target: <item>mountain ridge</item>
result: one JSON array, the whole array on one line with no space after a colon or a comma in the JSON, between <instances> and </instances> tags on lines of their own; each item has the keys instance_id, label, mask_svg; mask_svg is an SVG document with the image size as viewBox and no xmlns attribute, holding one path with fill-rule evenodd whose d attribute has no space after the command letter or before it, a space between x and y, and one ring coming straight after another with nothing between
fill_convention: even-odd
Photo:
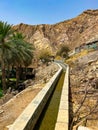
<instances>
[{"instance_id":1,"label":"mountain ridge","mask_svg":"<svg viewBox=\"0 0 98 130\"><path fill-rule=\"evenodd\" d=\"M70 47L70 49L74 49L74 48L91 40L98 39L98 9L94 10L87 10L85 11L81 14L74 18L67 20L54 24L48 24L32 25L24 24L22 23L13 27L16 31L18 31L22 33L26 36L26 40L29 42L34 44L35 48L36 48L39 50L44 49L42 48L48 49L55 53L59 48L60 45L63 44L64 44Z\"/></svg>"}]
</instances>

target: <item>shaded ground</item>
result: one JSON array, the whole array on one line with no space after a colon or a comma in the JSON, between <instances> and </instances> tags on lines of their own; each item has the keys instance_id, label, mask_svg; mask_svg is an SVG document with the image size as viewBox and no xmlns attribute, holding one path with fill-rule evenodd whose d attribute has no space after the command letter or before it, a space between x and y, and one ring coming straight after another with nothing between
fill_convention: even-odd
<instances>
[{"instance_id":1,"label":"shaded ground","mask_svg":"<svg viewBox=\"0 0 98 130\"><path fill-rule=\"evenodd\" d=\"M25 108L33 99L38 93L45 85L45 83L49 81L49 80L52 76L58 69L57 65L51 64L53 65L45 66L41 67L41 66L38 68L37 69L36 79L33 81L29 83L31 83L30 86L23 91L12 98L10 96L11 100L10 100L6 103L0 106L0 130L6 130L6 126L11 125L15 120L21 113Z\"/></svg>"}]
</instances>

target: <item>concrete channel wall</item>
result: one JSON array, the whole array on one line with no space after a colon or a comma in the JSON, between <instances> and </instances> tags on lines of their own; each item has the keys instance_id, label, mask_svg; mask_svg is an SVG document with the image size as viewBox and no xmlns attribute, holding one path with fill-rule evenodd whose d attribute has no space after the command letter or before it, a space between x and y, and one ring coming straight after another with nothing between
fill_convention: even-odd
<instances>
[{"instance_id":1,"label":"concrete channel wall","mask_svg":"<svg viewBox=\"0 0 98 130\"><path fill-rule=\"evenodd\" d=\"M10 130L33 130L34 127L44 107L55 86L60 76L62 71L62 67L59 66L60 68L56 73L50 80L46 85L38 94L33 100L26 108L22 113L16 120L9 129Z\"/></svg>"},{"instance_id":2,"label":"concrete channel wall","mask_svg":"<svg viewBox=\"0 0 98 130\"><path fill-rule=\"evenodd\" d=\"M69 67L67 64L67 67L65 77L63 86L61 96L60 104L58 114L57 121L55 126L55 130L68 130L69 128L68 129L69 125L69 101L68 96L69 98L68 94L69 96Z\"/></svg>"}]
</instances>

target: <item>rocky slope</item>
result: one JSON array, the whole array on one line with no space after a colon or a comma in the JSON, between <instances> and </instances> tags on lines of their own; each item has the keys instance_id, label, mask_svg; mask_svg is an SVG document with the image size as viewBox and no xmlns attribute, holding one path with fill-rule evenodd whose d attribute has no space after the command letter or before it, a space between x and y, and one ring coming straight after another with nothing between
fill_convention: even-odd
<instances>
[{"instance_id":1,"label":"rocky slope","mask_svg":"<svg viewBox=\"0 0 98 130\"><path fill-rule=\"evenodd\" d=\"M45 24L39 25L30 25L24 24L22 23L13 27L16 30L23 33L26 37L26 40L32 43L34 43L36 49L37 48L39 50L45 48L46 50L46 48L52 51L52 52L56 52L59 47L60 44L64 44L68 45L71 49L74 49L75 47L80 45L91 40L95 40L98 39L98 10L88 10L86 11L85 11L81 14L75 18L68 20L52 25Z\"/></svg>"},{"instance_id":2,"label":"rocky slope","mask_svg":"<svg viewBox=\"0 0 98 130\"><path fill-rule=\"evenodd\" d=\"M74 61L73 66L71 63L70 72L70 93L71 91L70 98L70 117L71 119L72 115L74 116L73 120L74 122L74 129L72 130L76 130L76 127L80 125L86 126L85 125L93 130L97 130L98 128L98 51L94 51L96 52L91 52L86 55L81 57ZM86 118L83 118L84 117Z\"/></svg>"}]
</instances>

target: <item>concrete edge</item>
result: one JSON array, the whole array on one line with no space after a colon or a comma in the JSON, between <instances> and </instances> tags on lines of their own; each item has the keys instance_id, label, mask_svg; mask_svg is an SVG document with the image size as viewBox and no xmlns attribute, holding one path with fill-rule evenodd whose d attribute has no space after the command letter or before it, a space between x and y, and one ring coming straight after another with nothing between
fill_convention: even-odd
<instances>
[{"instance_id":1,"label":"concrete edge","mask_svg":"<svg viewBox=\"0 0 98 130\"><path fill-rule=\"evenodd\" d=\"M69 96L68 98L69 92L69 67L67 64L66 67L67 65L65 77L64 80L64 82L62 90L60 103L59 108L57 119L57 121L55 125L55 130L68 130L69 128Z\"/></svg>"},{"instance_id":2,"label":"concrete edge","mask_svg":"<svg viewBox=\"0 0 98 130\"><path fill-rule=\"evenodd\" d=\"M33 129L43 109L53 90L59 78L62 71L62 67L58 64L59 68L60 67L58 71L55 74L45 86L38 94L25 109L21 114L15 121L11 126L9 129L10 130L29 130Z\"/></svg>"}]
</instances>

